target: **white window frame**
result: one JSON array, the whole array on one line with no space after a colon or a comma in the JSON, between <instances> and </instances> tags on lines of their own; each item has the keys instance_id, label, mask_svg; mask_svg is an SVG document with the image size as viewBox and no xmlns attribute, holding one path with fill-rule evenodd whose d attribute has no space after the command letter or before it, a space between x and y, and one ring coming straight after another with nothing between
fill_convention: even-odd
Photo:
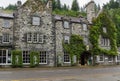
<instances>
[{"instance_id":1,"label":"white window frame","mask_svg":"<svg viewBox=\"0 0 120 81\"><path fill-rule=\"evenodd\" d=\"M43 41L43 35L39 34L38 35L38 41L39 43L43 43L44 39ZM40 40L41 37L41 42Z\"/></svg>"},{"instance_id":2,"label":"white window frame","mask_svg":"<svg viewBox=\"0 0 120 81\"><path fill-rule=\"evenodd\" d=\"M33 39L33 43L37 43L38 41L38 33L33 33L33 37L32 35Z\"/></svg>"},{"instance_id":3,"label":"white window frame","mask_svg":"<svg viewBox=\"0 0 120 81\"><path fill-rule=\"evenodd\" d=\"M70 59L70 55L65 51L64 52L64 60L63 58L64 62L65 63L71 63ZM67 61L68 60L70 61Z\"/></svg>"},{"instance_id":4,"label":"white window frame","mask_svg":"<svg viewBox=\"0 0 120 81\"><path fill-rule=\"evenodd\" d=\"M22 51L22 59L23 59L23 64L30 64L30 51L29 50L24 50ZM29 56L29 60L28 60L28 56ZM24 58L26 59L24 60ZM25 55L24 55L25 52ZM26 52L28 52L26 53ZM26 61L24 62L24 61ZM25 56L25 57L24 57ZM29 61L29 62L28 62Z\"/></svg>"},{"instance_id":5,"label":"white window frame","mask_svg":"<svg viewBox=\"0 0 120 81\"><path fill-rule=\"evenodd\" d=\"M68 21L64 21L63 26L64 24L64 28L71 28L69 26L69 22Z\"/></svg>"},{"instance_id":6,"label":"white window frame","mask_svg":"<svg viewBox=\"0 0 120 81\"><path fill-rule=\"evenodd\" d=\"M27 33L27 42L32 43L32 33Z\"/></svg>"},{"instance_id":7,"label":"white window frame","mask_svg":"<svg viewBox=\"0 0 120 81\"><path fill-rule=\"evenodd\" d=\"M40 61L39 64L47 64L48 59L47 56L47 51L40 51L40 56L39 54L40 58L39 56ZM42 60L44 58L45 60L45 62L42 62ZM42 56L46 56L44 57L42 58L41 57ZM44 54L45 54L46 55L44 55Z\"/></svg>"},{"instance_id":8,"label":"white window frame","mask_svg":"<svg viewBox=\"0 0 120 81\"><path fill-rule=\"evenodd\" d=\"M3 33L2 42L5 43L10 43L10 34L6 33Z\"/></svg>"},{"instance_id":9,"label":"white window frame","mask_svg":"<svg viewBox=\"0 0 120 81\"><path fill-rule=\"evenodd\" d=\"M101 37L101 45L104 46L110 46L110 40L107 38Z\"/></svg>"},{"instance_id":10,"label":"white window frame","mask_svg":"<svg viewBox=\"0 0 120 81\"><path fill-rule=\"evenodd\" d=\"M120 52L116 57L116 62L120 62ZM118 58L119 58L119 59L118 60Z\"/></svg>"},{"instance_id":11,"label":"white window frame","mask_svg":"<svg viewBox=\"0 0 120 81\"><path fill-rule=\"evenodd\" d=\"M40 26L38 25L40 25L40 19L42 18L35 16L33 17L32 18L32 25Z\"/></svg>"},{"instance_id":12,"label":"white window frame","mask_svg":"<svg viewBox=\"0 0 120 81\"><path fill-rule=\"evenodd\" d=\"M6 28L10 28L10 20L6 19L4 19L3 22L3 27Z\"/></svg>"},{"instance_id":13,"label":"white window frame","mask_svg":"<svg viewBox=\"0 0 120 81\"><path fill-rule=\"evenodd\" d=\"M108 62L113 62L113 57L112 56L108 56ZM111 57L111 61L110 59Z\"/></svg>"},{"instance_id":14,"label":"white window frame","mask_svg":"<svg viewBox=\"0 0 120 81\"><path fill-rule=\"evenodd\" d=\"M83 31L87 31L87 24L83 24Z\"/></svg>"},{"instance_id":15,"label":"white window frame","mask_svg":"<svg viewBox=\"0 0 120 81\"><path fill-rule=\"evenodd\" d=\"M70 36L66 35L64 35L64 42L65 44L69 44L70 42Z\"/></svg>"},{"instance_id":16,"label":"white window frame","mask_svg":"<svg viewBox=\"0 0 120 81\"><path fill-rule=\"evenodd\" d=\"M106 27L103 27L103 32L106 33L107 33L107 31Z\"/></svg>"},{"instance_id":17,"label":"white window frame","mask_svg":"<svg viewBox=\"0 0 120 81\"><path fill-rule=\"evenodd\" d=\"M98 63L99 62L104 62L104 56L105 58L104 54L103 54L99 55ZM101 55L103 59L102 61L101 59Z\"/></svg>"},{"instance_id":18,"label":"white window frame","mask_svg":"<svg viewBox=\"0 0 120 81\"><path fill-rule=\"evenodd\" d=\"M1 52L2 50L2 57L0 54L0 57L1 59L5 58L6 62L4 63L0 63L0 65L11 65L11 63L8 63L8 60L10 60L12 63L11 59L12 60L11 56L10 55L10 59L7 58L9 57L8 54L8 50L6 49L0 49ZM3 51L6 51L6 55L4 57L3 55ZM2 61L3 61L4 60L2 60Z\"/></svg>"}]
</instances>

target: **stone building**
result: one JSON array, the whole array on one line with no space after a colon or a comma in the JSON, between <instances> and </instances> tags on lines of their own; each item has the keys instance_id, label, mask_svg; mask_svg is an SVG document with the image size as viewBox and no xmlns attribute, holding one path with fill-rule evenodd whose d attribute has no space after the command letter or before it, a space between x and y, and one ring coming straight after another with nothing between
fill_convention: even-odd
<instances>
[{"instance_id":1,"label":"stone building","mask_svg":"<svg viewBox=\"0 0 120 81\"><path fill-rule=\"evenodd\" d=\"M18 8L15 14L15 18L14 35L14 41L15 49L19 49L22 50L23 58L23 64L29 64L30 62L30 51L39 51L40 55L40 62L39 62L41 65L54 66L54 36L54 32L52 20L52 7L51 5L52 1L50 0L48 1L47 5L43 4L41 1L37 0L27 0L22 6L20 1L19 3L18 1Z\"/></svg>"},{"instance_id":2,"label":"stone building","mask_svg":"<svg viewBox=\"0 0 120 81\"><path fill-rule=\"evenodd\" d=\"M11 63L11 51L13 48L13 26L14 18L13 14L6 14L3 12L1 12L0 15L0 65L10 65Z\"/></svg>"},{"instance_id":3,"label":"stone building","mask_svg":"<svg viewBox=\"0 0 120 81\"><path fill-rule=\"evenodd\" d=\"M69 43L70 37L73 34L79 35L83 37L83 41L85 46L86 46L86 51L83 52L83 54L81 54L81 58L79 61L81 65L85 65L89 59L92 59L91 53L89 51L91 48L92 50L91 45L89 39L89 29L91 26L93 17L95 17L94 4L95 4L94 1L90 1L86 6L87 15L87 19L83 17L73 17L57 15L53 15L52 12L52 0L48 0L47 4L43 4L40 0L27 0L22 6L22 4L19 0L17 3L17 10L13 13L15 14L8 15L10 14L4 14L0 13L0 65L11 65L11 59L12 61L11 54L11 50L16 49L16 50L20 50L22 51L23 63L25 65L29 65L30 63L30 52L33 51L38 51L39 53L39 60L40 58L39 65L42 66L57 66L58 62L59 63L63 66L70 66L71 64L70 56L63 48L62 43ZM74 60L74 63L76 63L76 56L73 56Z\"/></svg>"}]
</instances>

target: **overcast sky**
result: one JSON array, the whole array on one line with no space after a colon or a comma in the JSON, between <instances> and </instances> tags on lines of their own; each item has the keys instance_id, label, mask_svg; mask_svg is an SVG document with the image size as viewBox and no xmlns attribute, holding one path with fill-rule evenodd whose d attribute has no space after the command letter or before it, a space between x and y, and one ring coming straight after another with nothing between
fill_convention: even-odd
<instances>
[{"instance_id":1,"label":"overcast sky","mask_svg":"<svg viewBox=\"0 0 120 81\"><path fill-rule=\"evenodd\" d=\"M0 7L3 7L1 6L5 7L10 4L14 4L19 0L0 0ZM93 0L97 3L95 4L100 4L102 7L103 3L104 3L104 4L110 1L108 0ZM80 6L82 6L88 3L90 0L78 0ZM71 5L73 0L61 0L62 5L64 3L66 3L67 5ZM23 4L26 0L21 0Z\"/></svg>"}]
</instances>

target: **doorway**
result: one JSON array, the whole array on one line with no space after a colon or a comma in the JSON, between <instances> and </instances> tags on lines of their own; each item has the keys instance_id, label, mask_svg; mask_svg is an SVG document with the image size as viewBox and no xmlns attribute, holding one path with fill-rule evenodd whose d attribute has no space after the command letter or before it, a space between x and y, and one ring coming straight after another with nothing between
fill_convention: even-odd
<instances>
[{"instance_id":1,"label":"doorway","mask_svg":"<svg viewBox=\"0 0 120 81\"><path fill-rule=\"evenodd\" d=\"M82 53L80 57L80 64L82 65L86 65L87 63L87 66L89 61L90 61L91 54L88 52L86 51Z\"/></svg>"}]
</instances>

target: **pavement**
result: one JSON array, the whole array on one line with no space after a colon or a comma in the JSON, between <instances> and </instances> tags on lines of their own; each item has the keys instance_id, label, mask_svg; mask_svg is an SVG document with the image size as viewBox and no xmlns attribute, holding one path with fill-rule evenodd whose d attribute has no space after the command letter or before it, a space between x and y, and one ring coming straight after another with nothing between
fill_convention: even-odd
<instances>
[{"instance_id":1,"label":"pavement","mask_svg":"<svg viewBox=\"0 0 120 81\"><path fill-rule=\"evenodd\" d=\"M116 66L85 66L69 67L57 67L41 68L0 68L0 81L120 81L120 66L118 65Z\"/></svg>"}]
</instances>

